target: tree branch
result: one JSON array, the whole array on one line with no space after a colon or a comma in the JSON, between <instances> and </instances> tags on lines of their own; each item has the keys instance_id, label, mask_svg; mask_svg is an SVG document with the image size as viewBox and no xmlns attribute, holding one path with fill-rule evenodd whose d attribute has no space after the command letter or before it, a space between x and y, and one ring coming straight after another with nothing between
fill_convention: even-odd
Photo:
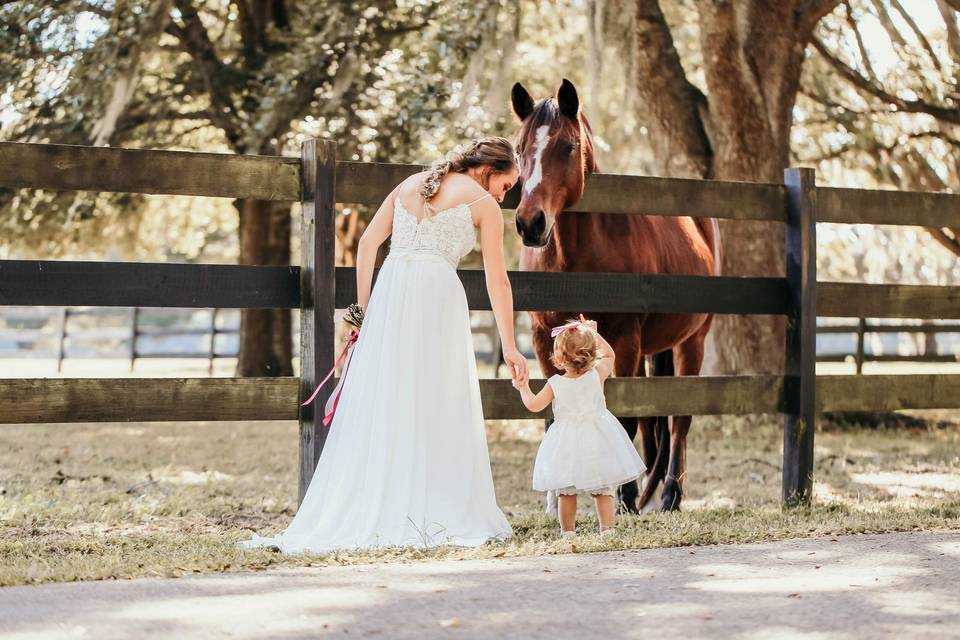
<instances>
[{"instance_id":1,"label":"tree branch","mask_svg":"<svg viewBox=\"0 0 960 640\"><path fill-rule=\"evenodd\" d=\"M922 31L906 10L904 9L899 0L891 0L891 3L911 29L928 55L934 66L939 71L943 70L940 63L929 41Z\"/></svg>"},{"instance_id":2,"label":"tree branch","mask_svg":"<svg viewBox=\"0 0 960 640\"><path fill-rule=\"evenodd\" d=\"M872 146L861 146L855 142L843 145L822 155L803 158L802 162L816 163L827 160L835 159L854 151L859 151L869 154L877 154L883 152L891 152L903 146L902 138L898 138L894 143L888 145L880 144L876 140ZM910 134L905 137L909 140L930 139L938 139L960 150L960 141L939 131L924 131ZM826 121L827 125L832 121Z\"/></svg>"},{"instance_id":3,"label":"tree branch","mask_svg":"<svg viewBox=\"0 0 960 640\"><path fill-rule=\"evenodd\" d=\"M661 159L661 171L667 176L692 177L708 177L712 172L712 150L707 134L708 111L706 98L686 77L670 31L657 0L638 0L636 17L637 57L637 88L643 118L650 131L650 137L656 156Z\"/></svg>"},{"instance_id":4,"label":"tree branch","mask_svg":"<svg viewBox=\"0 0 960 640\"><path fill-rule=\"evenodd\" d=\"M854 32L860 55L862 61L870 79L876 82L877 76L869 58L864 42L856 21L853 17L852 9L849 2L844 2L846 16L846 20L849 26Z\"/></svg>"},{"instance_id":5,"label":"tree branch","mask_svg":"<svg viewBox=\"0 0 960 640\"><path fill-rule=\"evenodd\" d=\"M907 100L890 93L884 88L864 77L860 73L832 54L818 38L813 37L810 42L818 52L841 76L854 86L877 98L897 107L901 111L911 113L924 113L944 122L955 124L960 124L960 109L946 107L929 103L923 100Z\"/></svg>"},{"instance_id":6,"label":"tree branch","mask_svg":"<svg viewBox=\"0 0 960 640\"><path fill-rule=\"evenodd\" d=\"M948 6L952 8L956 11L960 12L960 0L943 0Z\"/></svg>"},{"instance_id":7,"label":"tree branch","mask_svg":"<svg viewBox=\"0 0 960 640\"><path fill-rule=\"evenodd\" d=\"M925 229L934 239L948 250L960 257L960 240L958 240L955 229L951 229L955 235L949 235L942 229L927 227Z\"/></svg>"},{"instance_id":8,"label":"tree branch","mask_svg":"<svg viewBox=\"0 0 960 640\"><path fill-rule=\"evenodd\" d=\"M960 64L960 31L957 26L957 17L954 12L956 10L952 8L947 0L937 0L938 7L947 32L947 41L948 47L955 65ZM960 4L960 0L956 1Z\"/></svg>"},{"instance_id":9,"label":"tree branch","mask_svg":"<svg viewBox=\"0 0 960 640\"><path fill-rule=\"evenodd\" d=\"M797 33L799 42L805 44L811 36L816 26L823 17L830 13L840 4L842 0L805 0L798 3L796 12L797 16Z\"/></svg>"},{"instance_id":10,"label":"tree branch","mask_svg":"<svg viewBox=\"0 0 960 640\"><path fill-rule=\"evenodd\" d=\"M240 139L241 135L237 124L238 114L225 84L225 77L232 74L230 69L218 57L207 32L190 0L176 0L175 4L183 19L183 27L174 24L173 32L180 40L185 50L191 55L196 69L211 100L211 123L222 129L230 145L235 145Z\"/></svg>"}]
</instances>

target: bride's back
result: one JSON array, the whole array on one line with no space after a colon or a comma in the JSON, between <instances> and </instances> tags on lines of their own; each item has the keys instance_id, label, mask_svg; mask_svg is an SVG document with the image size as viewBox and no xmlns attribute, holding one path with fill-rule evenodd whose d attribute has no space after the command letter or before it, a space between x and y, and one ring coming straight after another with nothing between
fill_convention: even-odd
<instances>
[{"instance_id":1,"label":"bride's back","mask_svg":"<svg viewBox=\"0 0 960 640\"><path fill-rule=\"evenodd\" d=\"M475 181L466 175L458 173L449 173L443 177L438 192L428 201L433 213L428 212L422 192L425 183L431 172L425 171L412 175L401 184L398 196L404 209L419 219L474 201L478 198L482 198L487 192Z\"/></svg>"}]
</instances>

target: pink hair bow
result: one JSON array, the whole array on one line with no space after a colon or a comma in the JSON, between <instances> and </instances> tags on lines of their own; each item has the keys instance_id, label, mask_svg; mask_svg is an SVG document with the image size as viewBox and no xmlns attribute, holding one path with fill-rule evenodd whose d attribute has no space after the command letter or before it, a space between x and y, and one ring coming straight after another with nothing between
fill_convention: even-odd
<instances>
[{"instance_id":1,"label":"pink hair bow","mask_svg":"<svg viewBox=\"0 0 960 640\"><path fill-rule=\"evenodd\" d=\"M581 324L581 322L575 320L560 326L554 327L551 331L551 338L555 338L559 335L565 331L578 328Z\"/></svg>"}]
</instances>

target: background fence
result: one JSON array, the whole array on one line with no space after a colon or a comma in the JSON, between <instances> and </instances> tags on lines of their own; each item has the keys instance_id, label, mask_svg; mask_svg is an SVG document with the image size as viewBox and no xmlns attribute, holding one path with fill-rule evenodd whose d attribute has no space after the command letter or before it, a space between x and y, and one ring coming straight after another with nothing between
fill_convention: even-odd
<instances>
[{"instance_id":1,"label":"background fence","mask_svg":"<svg viewBox=\"0 0 960 640\"><path fill-rule=\"evenodd\" d=\"M0 187L111 191L302 201L302 265L268 266L0 260L0 304L24 306L79 306L300 309L301 376L292 378L82 379L0 379L0 420L7 423L98 421L300 419L301 496L309 480L327 434L312 406L298 409L298 403L334 363L334 311L355 300L354 269L334 266L334 203L377 204L404 178L420 166L335 162L333 143L308 140L303 146L301 159L30 144L0 143ZM950 226L960 217L960 197L944 194L816 188L812 169L787 169L783 185L601 175L591 176L584 198L570 210L633 214L641 202L643 214L780 221L786 224L786 275L775 277L696 277L582 273L511 273L516 309L589 312L780 314L787 316L786 365L782 375L610 380L607 403L615 414L641 416L700 414L785 413L783 497L788 504L808 502L812 484L814 419L819 410L886 410L960 407L960 375L854 376L815 376L816 317L960 318L960 287L816 282L816 222ZM489 419L530 417L507 380L486 380L481 386L485 415ZM459 271L471 309L490 309L481 271ZM314 406L323 406L323 393Z\"/></svg>"}]
</instances>

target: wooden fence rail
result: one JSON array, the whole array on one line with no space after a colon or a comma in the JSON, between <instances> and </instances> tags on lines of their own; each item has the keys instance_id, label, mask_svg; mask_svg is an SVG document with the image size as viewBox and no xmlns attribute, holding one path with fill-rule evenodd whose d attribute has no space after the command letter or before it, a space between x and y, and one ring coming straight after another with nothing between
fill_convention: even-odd
<instances>
[{"instance_id":1,"label":"wooden fence rail","mask_svg":"<svg viewBox=\"0 0 960 640\"><path fill-rule=\"evenodd\" d=\"M103 421L136 422L167 421L297 420L300 380L295 377L276 378L60 378L0 379L0 424L70 423ZM606 389L608 405L614 414L638 416L679 415L734 415L781 413L790 408L784 396L784 377L775 375L741 376L610 379ZM822 375L816 377L816 411L853 411L960 408L960 375L917 374L913 375ZM484 414L487 419L526 419L548 415L549 411L534 416L523 407L509 380L484 379L480 381ZM543 381L533 381L535 390Z\"/></svg>"},{"instance_id":2,"label":"wooden fence rail","mask_svg":"<svg viewBox=\"0 0 960 640\"><path fill-rule=\"evenodd\" d=\"M0 187L102 191L299 201L301 194L301 158L257 156L43 144L0 142ZM584 198L569 210L574 212L603 211L613 213L705 217L786 222L787 191L786 185L600 174L589 177ZM960 216L960 197L950 194L817 187L817 222L930 226L955 226ZM400 180L422 169L422 165L348 162L340 161L336 163L335 191L337 203L378 204ZM503 204L506 210L516 206L520 195L516 187Z\"/></svg>"},{"instance_id":3,"label":"wooden fence rail","mask_svg":"<svg viewBox=\"0 0 960 640\"><path fill-rule=\"evenodd\" d=\"M300 494L302 498L327 434L314 407L323 407L325 390L312 407L298 408L299 402L333 364L334 310L354 300L354 271L333 266L335 203L379 204L394 185L421 166L337 162L332 142L307 140L298 159L163 151L0 143L0 187L108 191L301 201L303 264L299 267L267 267L30 261L0 261L0 304L266 308L301 308L301 372L297 379L0 380L0 422L27 422L276 419L300 418ZM786 276L751 278L703 278L623 274L511 273L517 310L778 314L787 316L786 367L783 375L610 380L608 391L611 410L625 416L782 412L785 416L783 496L787 504L808 503L812 488L814 421L817 410L951 408L960 404L960 376L814 376L816 315L847 317L960 318L960 288L816 282L816 222L953 226L960 215L960 197L950 195L816 188L812 169L787 169L784 184L759 184L610 175L590 176L583 199L570 210L776 221L786 223ZM529 417L507 381L482 381L484 414L490 419ZM460 271L471 309L490 309L481 272ZM519 189L508 195L505 208L516 207Z\"/></svg>"}]
</instances>

